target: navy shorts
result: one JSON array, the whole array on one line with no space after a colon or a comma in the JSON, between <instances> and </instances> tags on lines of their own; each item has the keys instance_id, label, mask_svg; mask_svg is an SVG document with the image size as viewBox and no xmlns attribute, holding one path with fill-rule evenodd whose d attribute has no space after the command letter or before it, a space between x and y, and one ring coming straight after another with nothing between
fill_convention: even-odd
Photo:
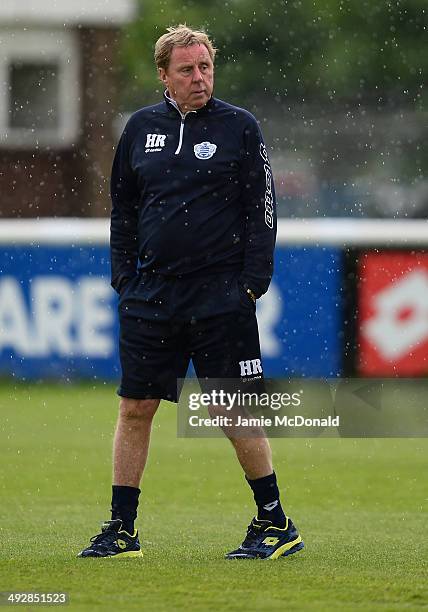
<instances>
[{"instance_id":1,"label":"navy shorts","mask_svg":"<svg viewBox=\"0 0 428 612\"><path fill-rule=\"evenodd\" d=\"M200 281L155 277L137 278L130 281L122 291L119 303L120 339L119 343L122 378L118 392L120 396L136 399L164 399L175 402L178 398L177 387L178 379L184 379L191 359L201 387L204 379L238 379L244 382L263 380L258 329L255 307L250 298L239 285L236 278L229 273ZM217 312L205 317L214 308Z\"/></svg>"}]
</instances>

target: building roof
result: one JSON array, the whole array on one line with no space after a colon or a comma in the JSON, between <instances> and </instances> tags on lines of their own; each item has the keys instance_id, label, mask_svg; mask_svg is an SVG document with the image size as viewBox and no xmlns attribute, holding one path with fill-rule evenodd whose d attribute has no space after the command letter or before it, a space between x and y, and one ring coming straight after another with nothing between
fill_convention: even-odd
<instances>
[{"instance_id":1,"label":"building roof","mask_svg":"<svg viewBox=\"0 0 428 612\"><path fill-rule=\"evenodd\" d=\"M85 26L89 25L101 27L105 26L118 25L131 21L135 14L136 8L136 0L2 0L0 4L0 25L60 25L76 26L80 24Z\"/></svg>"}]
</instances>

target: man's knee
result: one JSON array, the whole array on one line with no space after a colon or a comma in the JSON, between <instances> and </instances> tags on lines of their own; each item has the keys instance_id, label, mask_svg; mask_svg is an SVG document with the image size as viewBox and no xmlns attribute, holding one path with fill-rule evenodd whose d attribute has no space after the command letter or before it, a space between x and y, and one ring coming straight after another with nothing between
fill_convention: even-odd
<instances>
[{"instance_id":1,"label":"man's knee","mask_svg":"<svg viewBox=\"0 0 428 612\"><path fill-rule=\"evenodd\" d=\"M161 400L149 399L145 400L126 398L121 398L119 406L119 417L127 420L131 420L152 421Z\"/></svg>"}]
</instances>

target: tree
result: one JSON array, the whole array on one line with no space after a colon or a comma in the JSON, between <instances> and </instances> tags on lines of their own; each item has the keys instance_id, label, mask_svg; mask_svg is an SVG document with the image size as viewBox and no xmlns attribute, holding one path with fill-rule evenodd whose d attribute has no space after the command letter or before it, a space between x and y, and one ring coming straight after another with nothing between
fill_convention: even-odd
<instances>
[{"instance_id":1,"label":"tree","mask_svg":"<svg viewBox=\"0 0 428 612\"><path fill-rule=\"evenodd\" d=\"M153 61L154 41L171 25L185 22L192 26L205 28L213 38L218 50L216 84L216 95L238 103L265 95L278 100L341 100L386 102L396 99L421 107L423 103L422 86L426 77L428 61L425 45L428 13L425 0L380 0L376 2L356 0L278 0L264 4L257 0L206 0L202 3L192 0L140 0L139 17L126 31L123 48L126 73L124 92L124 104L134 106L157 100L162 89L157 79Z\"/></svg>"}]
</instances>

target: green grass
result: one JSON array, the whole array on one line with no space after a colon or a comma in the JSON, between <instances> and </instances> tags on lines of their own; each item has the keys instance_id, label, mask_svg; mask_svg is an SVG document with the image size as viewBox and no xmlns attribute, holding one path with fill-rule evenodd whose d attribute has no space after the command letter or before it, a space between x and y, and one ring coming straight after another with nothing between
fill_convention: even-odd
<instances>
[{"instance_id":1,"label":"green grass","mask_svg":"<svg viewBox=\"0 0 428 612\"><path fill-rule=\"evenodd\" d=\"M111 466L111 445L117 402L112 386L14 386L5 384L0 387L1 432L0 445L0 590L67 591L72 610L110 609L131 610L413 610L427 607L427 439L272 439L275 465L281 486L286 488L285 506L300 529L306 544L305 550L293 556L273 562L225 561L222 554L240 542L254 510L251 495L226 439L177 439L176 434L176 410L173 404L162 405L155 421L150 458L143 485L139 523L145 555L142 560L81 560L74 557L97 530L101 521L109 517Z\"/></svg>"}]
</instances>

